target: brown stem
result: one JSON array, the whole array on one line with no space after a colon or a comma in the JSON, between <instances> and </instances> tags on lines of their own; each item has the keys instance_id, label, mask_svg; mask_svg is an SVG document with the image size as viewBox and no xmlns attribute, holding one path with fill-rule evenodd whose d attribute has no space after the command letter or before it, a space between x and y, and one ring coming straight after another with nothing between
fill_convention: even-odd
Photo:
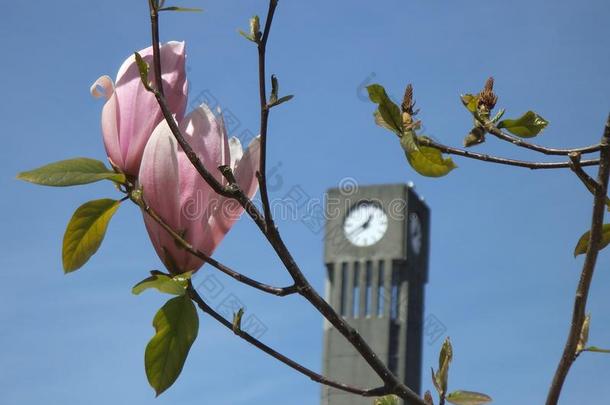
<instances>
[{"instance_id":1,"label":"brown stem","mask_svg":"<svg viewBox=\"0 0 610 405\"><path fill-rule=\"evenodd\" d=\"M273 19L277 5L277 0L270 0L264 30L261 38L257 41L258 57L258 71L259 89L260 111L260 134L261 138L260 153L260 166L258 176L262 205L267 227L273 227L273 219L269 199L266 178L267 135L268 129L268 121L270 109L267 102L266 79L266 45L268 40Z\"/></svg>"},{"instance_id":2,"label":"brown stem","mask_svg":"<svg viewBox=\"0 0 610 405\"><path fill-rule=\"evenodd\" d=\"M208 305L207 305L189 281L188 292L189 296L198 306L203 312L209 315L228 329L233 331L236 335L267 354L272 357L287 365L298 372L305 375L315 382L347 392L366 397L381 396L389 394L388 388L384 386L372 389L362 389L331 380L309 369L271 348L241 329L235 329L233 323L223 317Z\"/></svg>"},{"instance_id":3,"label":"brown stem","mask_svg":"<svg viewBox=\"0 0 610 405\"><path fill-rule=\"evenodd\" d=\"M572 171L576 174L586 187L591 193L595 194L596 190L601 186L583 170L581 163L581 153L571 153L569 156L571 163L570 167Z\"/></svg>"},{"instance_id":4,"label":"brown stem","mask_svg":"<svg viewBox=\"0 0 610 405\"><path fill-rule=\"evenodd\" d=\"M572 319L568 336L563 353L556 370L546 401L546 405L556 405L559 399L562 388L569 371L574 361L578 342L585 317L586 306L590 287L600 246L603 222L610 169L610 117L609 115L601 142L600 161L597 178L598 187L595 188L589 242L583 266L574 301Z\"/></svg>"},{"instance_id":5,"label":"brown stem","mask_svg":"<svg viewBox=\"0 0 610 405\"><path fill-rule=\"evenodd\" d=\"M153 67L157 90L161 96L164 96L164 92L162 80L161 64L160 59L160 42L159 35L158 12L157 7L154 0L149 0L149 7L151 23L151 32L152 38L153 54L157 56L153 58Z\"/></svg>"},{"instance_id":6,"label":"brown stem","mask_svg":"<svg viewBox=\"0 0 610 405\"><path fill-rule=\"evenodd\" d=\"M527 168L532 170L545 169L550 169L571 168L571 162L534 162L517 160L498 157L469 151L444 145L432 140L428 138L420 138L419 142L421 145L433 147L445 153L482 161L499 164ZM593 166L599 164L599 159L588 159L590 160L585 160L580 163L581 166Z\"/></svg>"},{"instance_id":7,"label":"brown stem","mask_svg":"<svg viewBox=\"0 0 610 405\"><path fill-rule=\"evenodd\" d=\"M568 149L550 148L530 143L506 133L494 125L490 122L486 122L479 120L488 132L500 139L508 142L514 145L531 150L539 152L546 155L562 155L566 156L572 153L579 153L583 154L596 152L600 150L601 146L600 144L590 145L590 146Z\"/></svg>"}]
</instances>

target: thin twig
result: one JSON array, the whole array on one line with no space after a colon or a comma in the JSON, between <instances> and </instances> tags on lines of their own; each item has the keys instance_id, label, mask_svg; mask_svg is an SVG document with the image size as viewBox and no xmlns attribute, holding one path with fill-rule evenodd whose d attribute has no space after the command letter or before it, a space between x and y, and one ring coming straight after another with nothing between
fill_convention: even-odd
<instances>
[{"instance_id":1,"label":"thin twig","mask_svg":"<svg viewBox=\"0 0 610 405\"><path fill-rule=\"evenodd\" d=\"M601 145L597 144L584 147L565 149L551 148L538 145L527 142L519 138L513 136L503 131L490 122L484 122L479 119L479 121L489 133L500 139L508 142L514 145L531 150L539 152L546 155L562 155L566 156L574 152L584 154L596 152L600 150Z\"/></svg>"},{"instance_id":2,"label":"thin twig","mask_svg":"<svg viewBox=\"0 0 610 405\"><path fill-rule=\"evenodd\" d=\"M589 241L583 266L574 301L573 314L569 332L562 356L560 360L547 396L546 405L556 405L559 399L563 385L574 360L579 338L585 318L586 306L590 287L600 246L603 222L610 169L610 117L609 115L601 142L600 159L597 182L599 186L595 189Z\"/></svg>"},{"instance_id":3,"label":"thin twig","mask_svg":"<svg viewBox=\"0 0 610 405\"><path fill-rule=\"evenodd\" d=\"M233 331L236 335L267 354L285 364L300 373L305 375L315 382L347 392L366 397L382 396L390 393L387 387L383 386L372 389L362 389L334 381L327 378L303 366L299 363L289 358L273 349L246 332L240 329L235 329L233 323L223 317L208 305L207 305L189 281L188 292L189 296L198 306L203 312L209 315L228 329Z\"/></svg>"},{"instance_id":4,"label":"thin twig","mask_svg":"<svg viewBox=\"0 0 610 405\"><path fill-rule=\"evenodd\" d=\"M266 178L267 137L270 108L267 102L266 79L266 45L268 40L273 19L277 5L277 0L270 0L264 30L261 38L257 41L258 57L258 72L259 88L260 110L260 134L261 138L260 151L260 166L258 174L257 172L259 183L262 203L265 220L268 227L273 227L273 219L269 199Z\"/></svg>"},{"instance_id":5,"label":"thin twig","mask_svg":"<svg viewBox=\"0 0 610 405\"><path fill-rule=\"evenodd\" d=\"M195 248L174 230L146 203L141 196L137 199L133 198L131 199L139 206L156 222L167 232L172 236L176 243L177 243L188 252L195 256L236 280L251 287L270 294L278 296L285 296L296 293L297 289L295 285L284 287L278 287L272 286L259 282L244 275L232 269L199 250Z\"/></svg>"},{"instance_id":6,"label":"thin twig","mask_svg":"<svg viewBox=\"0 0 610 405\"><path fill-rule=\"evenodd\" d=\"M532 170L545 169L550 169L571 168L571 162L534 162L517 160L493 156L492 155L482 154L465 150L444 145L432 140L428 138L420 138L419 142L421 145L433 147L445 153L482 161L499 164L527 168ZM588 160L581 161L580 166L593 166L599 164L599 159L590 159Z\"/></svg>"},{"instance_id":7,"label":"thin twig","mask_svg":"<svg viewBox=\"0 0 610 405\"><path fill-rule=\"evenodd\" d=\"M571 163L570 167L572 171L576 174L590 192L594 194L599 187L600 189L600 185L582 169L581 160L581 153L571 153L569 156Z\"/></svg>"},{"instance_id":8,"label":"thin twig","mask_svg":"<svg viewBox=\"0 0 610 405\"><path fill-rule=\"evenodd\" d=\"M153 58L153 67L157 90L161 96L164 96L164 92L162 80L161 64L160 57L160 42L159 35L158 12L156 2L156 0L148 0L149 4L150 17L151 21L151 29L153 53L158 56Z\"/></svg>"}]
</instances>

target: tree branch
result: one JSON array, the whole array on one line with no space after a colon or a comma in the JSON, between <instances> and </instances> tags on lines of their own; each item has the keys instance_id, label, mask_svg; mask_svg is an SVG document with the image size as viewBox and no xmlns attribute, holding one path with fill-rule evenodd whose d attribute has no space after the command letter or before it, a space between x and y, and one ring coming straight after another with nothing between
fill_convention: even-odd
<instances>
[{"instance_id":1,"label":"tree branch","mask_svg":"<svg viewBox=\"0 0 610 405\"><path fill-rule=\"evenodd\" d=\"M517 160L498 157L469 151L444 145L428 138L420 138L418 142L422 145L436 148L442 152L449 154L461 156L467 158L505 165L527 168L532 170L545 169L550 169L571 168L571 162L534 162ZM580 166L593 166L599 164L599 159L590 159L580 162Z\"/></svg>"},{"instance_id":2,"label":"tree branch","mask_svg":"<svg viewBox=\"0 0 610 405\"><path fill-rule=\"evenodd\" d=\"M161 96L164 96L164 90L163 88L162 77L160 55L160 42L159 35L158 12L156 2L156 0L148 0L149 4L150 17L151 21L151 30L153 53L155 55L153 59L153 67L157 90Z\"/></svg>"},{"instance_id":3,"label":"tree branch","mask_svg":"<svg viewBox=\"0 0 610 405\"><path fill-rule=\"evenodd\" d=\"M228 329L233 331L236 335L260 350L272 357L287 365L298 372L305 375L315 382L347 392L366 397L378 396L382 396L390 393L387 387L384 386L372 389L362 389L331 380L309 369L271 348L243 330L234 328L233 323L223 317L208 305L204 301L189 281L188 292L189 296L203 312L209 315Z\"/></svg>"},{"instance_id":4,"label":"tree branch","mask_svg":"<svg viewBox=\"0 0 610 405\"><path fill-rule=\"evenodd\" d=\"M546 401L546 405L556 405L559 399L562 388L570 368L574 361L577 346L585 316L586 306L590 287L600 246L603 222L610 169L610 117L609 115L601 142L600 159L597 182L599 187L595 189L590 232L589 243L575 297L571 325L563 353L556 370Z\"/></svg>"},{"instance_id":5,"label":"tree branch","mask_svg":"<svg viewBox=\"0 0 610 405\"><path fill-rule=\"evenodd\" d=\"M508 142L514 145L531 150L539 152L546 155L568 155L571 153L578 153L585 154L600 151L601 145L599 144L583 147L568 149L563 149L551 148L529 143L519 138L513 136L496 127L492 122L484 122L480 117L474 116L484 127L486 131L500 139Z\"/></svg>"},{"instance_id":6,"label":"tree branch","mask_svg":"<svg viewBox=\"0 0 610 405\"><path fill-rule=\"evenodd\" d=\"M257 41L258 55L258 72L259 88L260 110L260 134L261 138L260 153L260 166L258 176L262 203L265 220L268 227L273 227L273 219L269 199L266 178L267 135L268 129L268 121L270 108L267 102L266 79L266 45L268 40L273 19L277 5L277 0L270 0L264 29L261 39Z\"/></svg>"},{"instance_id":7,"label":"tree branch","mask_svg":"<svg viewBox=\"0 0 610 405\"><path fill-rule=\"evenodd\" d=\"M581 161L581 157L580 153L571 153L569 156L571 163L570 167L572 171L576 174L586 187L591 193L595 194L596 190L602 187L582 169Z\"/></svg>"}]
</instances>

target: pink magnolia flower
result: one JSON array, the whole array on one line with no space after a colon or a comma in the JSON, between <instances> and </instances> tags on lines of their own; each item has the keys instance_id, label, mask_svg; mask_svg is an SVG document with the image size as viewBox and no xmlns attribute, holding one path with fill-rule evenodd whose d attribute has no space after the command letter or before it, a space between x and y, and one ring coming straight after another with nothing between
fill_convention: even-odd
<instances>
[{"instance_id":1,"label":"pink magnolia flower","mask_svg":"<svg viewBox=\"0 0 610 405\"><path fill-rule=\"evenodd\" d=\"M106 102L102 111L102 125L103 139L108 157L112 164L128 175L137 176L144 148L154 129L164 118L153 94L145 89L141 81L134 55L123 62L118 72L115 85L110 77L102 76L91 86L91 93L95 98L106 97ZM165 95L170 109L179 120L184 116L187 99L187 82L185 70L185 42L169 42L162 45L160 51ZM138 52L151 67L150 77L153 78L152 47L149 47Z\"/></svg>"},{"instance_id":2,"label":"pink magnolia flower","mask_svg":"<svg viewBox=\"0 0 610 405\"><path fill-rule=\"evenodd\" d=\"M167 123L163 121L155 129L145 148L139 174L139 179L145 201L170 227L182 235L192 246L208 255L212 253L244 210L232 200L228 200L216 194L200 176L176 141ZM240 187L251 198L259 188L256 173L259 167L259 137L255 138L244 153L240 141L236 138L228 139L222 116L217 116L204 104L178 122L185 138L208 170L223 184L227 183L218 170L218 166L230 165ZM198 270L203 264L202 260L182 249L160 225L144 212L145 225L157 253L172 274Z\"/></svg>"}]
</instances>

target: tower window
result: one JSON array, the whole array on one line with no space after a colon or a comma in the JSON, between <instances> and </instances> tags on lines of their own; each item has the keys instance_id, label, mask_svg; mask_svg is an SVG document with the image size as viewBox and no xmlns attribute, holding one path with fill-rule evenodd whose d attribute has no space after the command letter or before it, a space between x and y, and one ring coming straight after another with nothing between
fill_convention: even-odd
<instances>
[{"instance_id":1,"label":"tower window","mask_svg":"<svg viewBox=\"0 0 610 405\"><path fill-rule=\"evenodd\" d=\"M343 262L341 265L341 288L339 300L340 302L340 313L342 316L346 316L346 310L347 288L347 263Z\"/></svg>"},{"instance_id":2,"label":"tower window","mask_svg":"<svg viewBox=\"0 0 610 405\"><path fill-rule=\"evenodd\" d=\"M390 315L391 319L397 319L399 314L399 305L400 297L398 273L397 269L393 268L392 270L391 287L391 298Z\"/></svg>"},{"instance_id":3,"label":"tower window","mask_svg":"<svg viewBox=\"0 0 610 405\"><path fill-rule=\"evenodd\" d=\"M385 264L383 260L379 261L379 273L377 289L378 291L377 304L377 316L382 317L384 313L384 305L385 297L384 290L385 292L384 283L385 275L384 277L385 269Z\"/></svg>"},{"instance_id":4,"label":"tower window","mask_svg":"<svg viewBox=\"0 0 610 405\"><path fill-rule=\"evenodd\" d=\"M365 268L365 302L364 304L365 306L364 310L366 318L371 316L372 304L371 300L372 296L372 261L366 261Z\"/></svg>"},{"instance_id":5,"label":"tower window","mask_svg":"<svg viewBox=\"0 0 610 405\"><path fill-rule=\"evenodd\" d=\"M356 318L359 316L360 302L360 287L359 283L360 269L360 262L354 262L353 283L353 292L352 299L353 317Z\"/></svg>"},{"instance_id":6,"label":"tower window","mask_svg":"<svg viewBox=\"0 0 610 405\"><path fill-rule=\"evenodd\" d=\"M325 295L327 301L332 305L336 305L333 300L334 300L334 288L335 280L334 282L335 272L335 267L333 263L327 264L328 278L325 288L326 288Z\"/></svg>"}]
</instances>

